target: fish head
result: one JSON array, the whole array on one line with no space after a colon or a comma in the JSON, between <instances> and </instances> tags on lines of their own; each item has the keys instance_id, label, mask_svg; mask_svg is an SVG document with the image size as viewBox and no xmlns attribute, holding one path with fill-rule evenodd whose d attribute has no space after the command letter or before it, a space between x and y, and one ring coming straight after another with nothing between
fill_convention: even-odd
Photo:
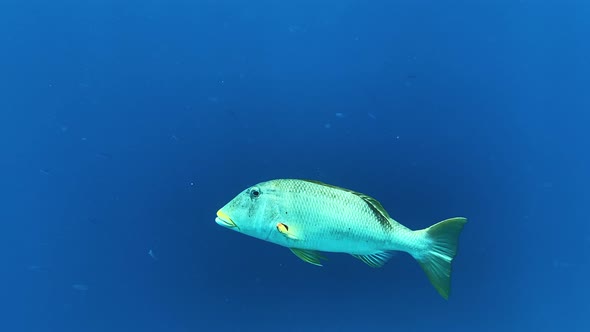
<instances>
[{"instance_id":1,"label":"fish head","mask_svg":"<svg viewBox=\"0 0 590 332\"><path fill-rule=\"evenodd\" d=\"M217 211L216 223L220 225L247 235L264 240L268 240L270 234L276 227L277 221L280 216L280 194L270 181L257 184L242 191L223 207Z\"/></svg>"}]
</instances>

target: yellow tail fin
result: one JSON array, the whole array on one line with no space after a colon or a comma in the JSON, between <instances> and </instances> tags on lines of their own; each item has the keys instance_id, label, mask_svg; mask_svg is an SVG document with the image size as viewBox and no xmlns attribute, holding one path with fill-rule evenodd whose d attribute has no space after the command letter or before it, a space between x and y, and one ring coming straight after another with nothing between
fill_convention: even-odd
<instances>
[{"instance_id":1,"label":"yellow tail fin","mask_svg":"<svg viewBox=\"0 0 590 332\"><path fill-rule=\"evenodd\" d=\"M430 245L427 252L418 259L420 265L427 275L432 284L443 298L448 299L450 294L451 282L451 272L452 268L451 263L457 252L458 240L460 234L467 219L461 217L457 217L442 221L426 229L426 235L429 239Z\"/></svg>"}]
</instances>

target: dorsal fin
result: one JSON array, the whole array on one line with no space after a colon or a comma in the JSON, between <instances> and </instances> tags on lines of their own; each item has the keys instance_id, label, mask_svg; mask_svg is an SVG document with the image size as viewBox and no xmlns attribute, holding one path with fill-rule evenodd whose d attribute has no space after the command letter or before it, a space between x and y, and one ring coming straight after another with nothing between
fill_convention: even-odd
<instances>
[{"instance_id":1,"label":"dorsal fin","mask_svg":"<svg viewBox=\"0 0 590 332\"><path fill-rule=\"evenodd\" d=\"M328 187L339 190L345 191L355 195L364 200L373 212L383 227L390 228L392 227L391 218L388 213L384 208L379 201L367 195L348 189L325 183L320 181L314 180L310 180L304 179L304 181Z\"/></svg>"},{"instance_id":2,"label":"dorsal fin","mask_svg":"<svg viewBox=\"0 0 590 332\"><path fill-rule=\"evenodd\" d=\"M373 198L364 194L358 193L354 193L359 196L361 198L366 202L371 205L385 217L385 218L390 219L390 217L388 213L381 204L380 202Z\"/></svg>"}]
</instances>

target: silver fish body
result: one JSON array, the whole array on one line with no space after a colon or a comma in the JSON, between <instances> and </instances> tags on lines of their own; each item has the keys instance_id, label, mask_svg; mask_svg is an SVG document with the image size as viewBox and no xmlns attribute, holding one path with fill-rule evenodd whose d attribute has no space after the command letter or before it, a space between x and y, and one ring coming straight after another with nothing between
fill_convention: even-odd
<instances>
[{"instance_id":1,"label":"silver fish body","mask_svg":"<svg viewBox=\"0 0 590 332\"><path fill-rule=\"evenodd\" d=\"M218 224L256 238L289 248L302 260L315 265L321 265L322 252L348 253L373 267L379 267L385 264L393 251L404 251L413 256L420 264L437 290L444 298L448 298L450 291L450 281L451 263L456 253L458 237L467 219L453 217L422 230L413 231L394 220L377 200L369 196L350 190L315 181L294 179L277 179L257 184L243 191L218 211L216 220Z\"/></svg>"}]
</instances>

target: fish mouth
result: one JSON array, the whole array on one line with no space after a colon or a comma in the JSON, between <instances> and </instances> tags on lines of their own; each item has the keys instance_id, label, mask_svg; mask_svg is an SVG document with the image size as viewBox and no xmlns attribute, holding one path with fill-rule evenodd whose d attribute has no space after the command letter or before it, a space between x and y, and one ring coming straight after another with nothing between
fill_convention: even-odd
<instances>
[{"instance_id":1,"label":"fish mouth","mask_svg":"<svg viewBox=\"0 0 590 332\"><path fill-rule=\"evenodd\" d=\"M225 227L232 228L239 228L235 222L225 213L222 210L218 210L220 211L217 211L217 216L215 220L217 224L218 224Z\"/></svg>"}]
</instances>

